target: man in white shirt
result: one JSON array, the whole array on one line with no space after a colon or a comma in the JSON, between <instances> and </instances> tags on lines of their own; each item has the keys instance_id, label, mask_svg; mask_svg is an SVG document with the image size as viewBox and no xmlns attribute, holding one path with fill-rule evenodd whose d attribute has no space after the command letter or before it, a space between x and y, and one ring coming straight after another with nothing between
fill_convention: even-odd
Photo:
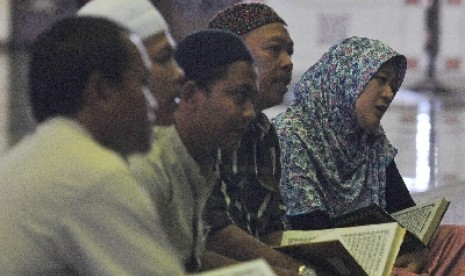
<instances>
[{"instance_id":1,"label":"man in white shirt","mask_svg":"<svg viewBox=\"0 0 465 276\"><path fill-rule=\"evenodd\" d=\"M144 47L139 38L118 25L104 19L82 17L65 19L57 23L39 37L32 47L30 69L30 96L33 113L39 124L35 133L21 141L0 160L0 275L182 275L185 271L172 253L165 236L159 228L157 212L151 199L145 189L136 182L129 170L126 159L129 154L148 151L150 147L154 100L149 92L151 65Z\"/></svg>"}]
</instances>

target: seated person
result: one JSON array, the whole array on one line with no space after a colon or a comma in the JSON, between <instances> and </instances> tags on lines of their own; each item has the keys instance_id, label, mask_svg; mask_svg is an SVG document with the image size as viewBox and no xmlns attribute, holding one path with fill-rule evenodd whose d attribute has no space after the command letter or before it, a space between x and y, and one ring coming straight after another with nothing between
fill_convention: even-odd
<instances>
[{"instance_id":1,"label":"seated person","mask_svg":"<svg viewBox=\"0 0 465 276\"><path fill-rule=\"evenodd\" d=\"M147 50L149 57L152 62L152 81L150 89L158 103L158 108L155 112L157 118L156 125L171 125L173 122L172 114L177 106L175 100L179 95L179 90L184 74L174 59L174 42L171 36L168 26L160 12L157 10L149 0L92 0L78 11L78 16L92 16L103 17L118 23L140 36Z\"/></svg>"},{"instance_id":2,"label":"seated person","mask_svg":"<svg viewBox=\"0 0 465 276\"><path fill-rule=\"evenodd\" d=\"M294 229L311 229L317 227L325 228L328 224L327 218L374 203L391 213L415 205L394 161L397 151L389 142L380 123L383 116L401 86L406 70L406 59L381 41L360 37L350 37L335 44L312 66L303 75L294 88L294 100L284 113L278 115L274 122L277 130L281 147L282 174L280 184L281 192L286 205L289 219ZM397 266L404 268L394 271L400 275L414 272L438 275L457 275L464 273L465 253L463 249L465 240L463 227L441 226L430 250L422 250L400 256L397 261Z\"/></svg>"},{"instance_id":3,"label":"seated person","mask_svg":"<svg viewBox=\"0 0 465 276\"><path fill-rule=\"evenodd\" d=\"M205 218L211 231L206 246L211 250L238 259L248 256L274 256L275 261L296 271L301 263L284 256L264 244L273 245L279 243L282 231L286 229L284 218L286 211L279 192L279 180L280 172L278 139L274 128L263 110L281 103L291 80L293 65L291 58L294 44L288 32L286 22L270 7L261 3L243 3L232 5L219 12L209 23L208 29L221 29L231 31L240 36L248 47L257 65L259 88L258 94L254 102L254 108L257 115L252 121L236 147L231 150L221 150L218 167L218 178L212 194L207 203ZM307 266L308 271L313 270Z\"/></svg>"},{"instance_id":4,"label":"seated person","mask_svg":"<svg viewBox=\"0 0 465 276\"><path fill-rule=\"evenodd\" d=\"M34 117L39 122L35 132L21 141L0 159L0 275L184 275L184 270L167 243L167 238L160 229L157 212L148 193L132 176L126 160L127 156L136 152L147 152L150 148L153 111L145 97L152 96L147 91L150 84L150 65L145 48L138 37L112 22L102 19L83 17L63 19L39 36L32 47L29 76L30 98Z\"/></svg>"},{"instance_id":5,"label":"seated person","mask_svg":"<svg viewBox=\"0 0 465 276\"><path fill-rule=\"evenodd\" d=\"M189 35L179 43L175 56L177 61L185 71L185 78L180 97L180 102L174 114L174 126L158 126L154 128L154 143L151 151L145 155L135 155L130 160L130 166L136 177L147 188L158 207L162 209L160 226L169 234L169 238L177 256L184 264L187 270L193 272L207 268L200 262L205 254L204 249L205 235L201 218L206 201L210 193L217 151L217 147L226 148L234 146L250 121L255 115L252 105L252 100L257 92L256 75L252 57L243 43L235 34L222 31L202 31Z\"/></svg>"},{"instance_id":6,"label":"seated person","mask_svg":"<svg viewBox=\"0 0 465 276\"><path fill-rule=\"evenodd\" d=\"M246 236L251 236L263 242L273 243L273 234L286 229L284 220L285 210L279 191L280 166L279 161L279 144L275 130L270 121L262 111L267 108L280 104L291 78L293 65L291 58L293 51L293 41L288 32L285 21L269 6L259 3L243 3L229 6L214 17L209 23L209 28L229 30L239 35L245 42L256 62L257 66L259 82L259 94L255 100L254 107L257 114L256 118L252 121L237 147L232 151L222 151L219 167L219 174L220 178L207 205L206 220L219 241L218 246L222 247L229 237ZM253 245L246 249L243 243L237 251L254 250ZM211 240L208 245L215 246L215 241Z\"/></svg>"}]
</instances>

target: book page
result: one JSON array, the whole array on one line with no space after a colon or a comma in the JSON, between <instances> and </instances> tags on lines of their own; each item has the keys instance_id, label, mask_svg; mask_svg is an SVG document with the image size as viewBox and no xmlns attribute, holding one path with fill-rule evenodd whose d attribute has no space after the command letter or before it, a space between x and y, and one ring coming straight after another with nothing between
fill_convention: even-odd
<instances>
[{"instance_id":1,"label":"book page","mask_svg":"<svg viewBox=\"0 0 465 276\"><path fill-rule=\"evenodd\" d=\"M315 243L335 240L339 240L368 275L387 275L391 270L398 253L406 231L397 222L393 223L377 224L361 226L311 231L297 231L293 230L284 232L282 244Z\"/></svg>"},{"instance_id":2,"label":"book page","mask_svg":"<svg viewBox=\"0 0 465 276\"><path fill-rule=\"evenodd\" d=\"M281 245L289 245L303 243L308 243L313 241L317 238L325 234L327 235L334 230L330 229L326 229L324 230L288 230L283 232L282 240L281 241Z\"/></svg>"},{"instance_id":3,"label":"book page","mask_svg":"<svg viewBox=\"0 0 465 276\"><path fill-rule=\"evenodd\" d=\"M397 213L391 215L402 225L421 238L421 234L425 229L428 225L429 219L433 213L432 212L434 207L434 203L430 204L415 207L411 207L414 209L403 210Z\"/></svg>"},{"instance_id":4,"label":"book page","mask_svg":"<svg viewBox=\"0 0 465 276\"><path fill-rule=\"evenodd\" d=\"M437 201L432 203L419 205L405 209L395 213L391 214L400 224L406 228L411 232L421 239L424 244L428 244L430 240L432 235L439 224L448 206L449 202L445 199L441 199Z\"/></svg>"},{"instance_id":5,"label":"book page","mask_svg":"<svg viewBox=\"0 0 465 276\"><path fill-rule=\"evenodd\" d=\"M273 271L268 263L263 259L257 259L255 260L249 261L241 263L234 265L230 265L225 267L203 272L201 273L189 274L195 276L277 276Z\"/></svg>"},{"instance_id":6,"label":"book page","mask_svg":"<svg viewBox=\"0 0 465 276\"><path fill-rule=\"evenodd\" d=\"M387 270L390 271L403 239L398 239L398 242L395 242L396 238L399 234L396 228L402 229L397 223L390 223L388 224L380 224L378 228L372 227L367 227L366 231L347 233L341 235L344 244L346 244L350 252L361 266L366 271L368 275L384 275L388 273ZM405 233L405 229L404 231L399 233ZM389 258L392 254L393 258Z\"/></svg>"}]
</instances>

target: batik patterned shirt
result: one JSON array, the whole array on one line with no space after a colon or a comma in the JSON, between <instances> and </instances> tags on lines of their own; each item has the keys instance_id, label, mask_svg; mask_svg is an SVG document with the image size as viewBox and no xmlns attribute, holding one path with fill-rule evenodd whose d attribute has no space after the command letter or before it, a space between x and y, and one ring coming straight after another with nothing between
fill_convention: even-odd
<instances>
[{"instance_id":1,"label":"batik patterned shirt","mask_svg":"<svg viewBox=\"0 0 465 276\"><path fill-rule=\"evenodd\" d=\"M280 195L278 183L280 175L279 154L279 146L275 130L264 113L260 113L251 124L243 137L237 150L229 154L222 151L218 160L219 176L212 195L207 204L205 219L211 231L219 230L229 225L234 224L259 239L265 235L285 228L284 219L285 209Z\"/></svg>"}]
</instances>

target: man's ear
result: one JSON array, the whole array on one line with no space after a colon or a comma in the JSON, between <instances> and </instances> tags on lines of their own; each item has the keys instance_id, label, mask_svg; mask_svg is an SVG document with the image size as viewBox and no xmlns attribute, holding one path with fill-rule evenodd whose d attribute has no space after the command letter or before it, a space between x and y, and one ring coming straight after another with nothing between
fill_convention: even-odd
<instances>
[{"instance_id":1,"label":"man's ear","mask_svg":"<svg viewBox=\"0 0 465 276\"><path fill-rule=\"evenodd\" d=\"M180 94L180 97L181 101L187 101L194 97L195 93L197 92L196 90L198 89L196 84L194 81L190 80L186 82L185 82L183 86L182 85L182 90Z\"/></svg>"},{"instance_id":2,"label":"man's ear","mask_svg":"<svg viewBox=\"0 0 465 276\"><path fill-rule=\"evenodd\" d=\"M108 101L115 92L114 87L109 81L109 80L102 76L101 72L95 72L91 74L87 83L84 95L84 104L92 106L94 105L98 105L101 107L105 107L108 105Z\"/></svg>"},{"instance_id":3,"label":"man's ear","mask_svg":"<svg viewBox=\"0 0 465 276\"><path fill-rule=\"evenodd\" d=\"M199 99L199 95L200 96L204 95L204 91L200 88L198 86L193 80L188 80L190 81L185 82L183 86L182 85L182 90L180 95L180 99L181 103L185 103L196 104Z\"/></svg>"}]
</instances>

